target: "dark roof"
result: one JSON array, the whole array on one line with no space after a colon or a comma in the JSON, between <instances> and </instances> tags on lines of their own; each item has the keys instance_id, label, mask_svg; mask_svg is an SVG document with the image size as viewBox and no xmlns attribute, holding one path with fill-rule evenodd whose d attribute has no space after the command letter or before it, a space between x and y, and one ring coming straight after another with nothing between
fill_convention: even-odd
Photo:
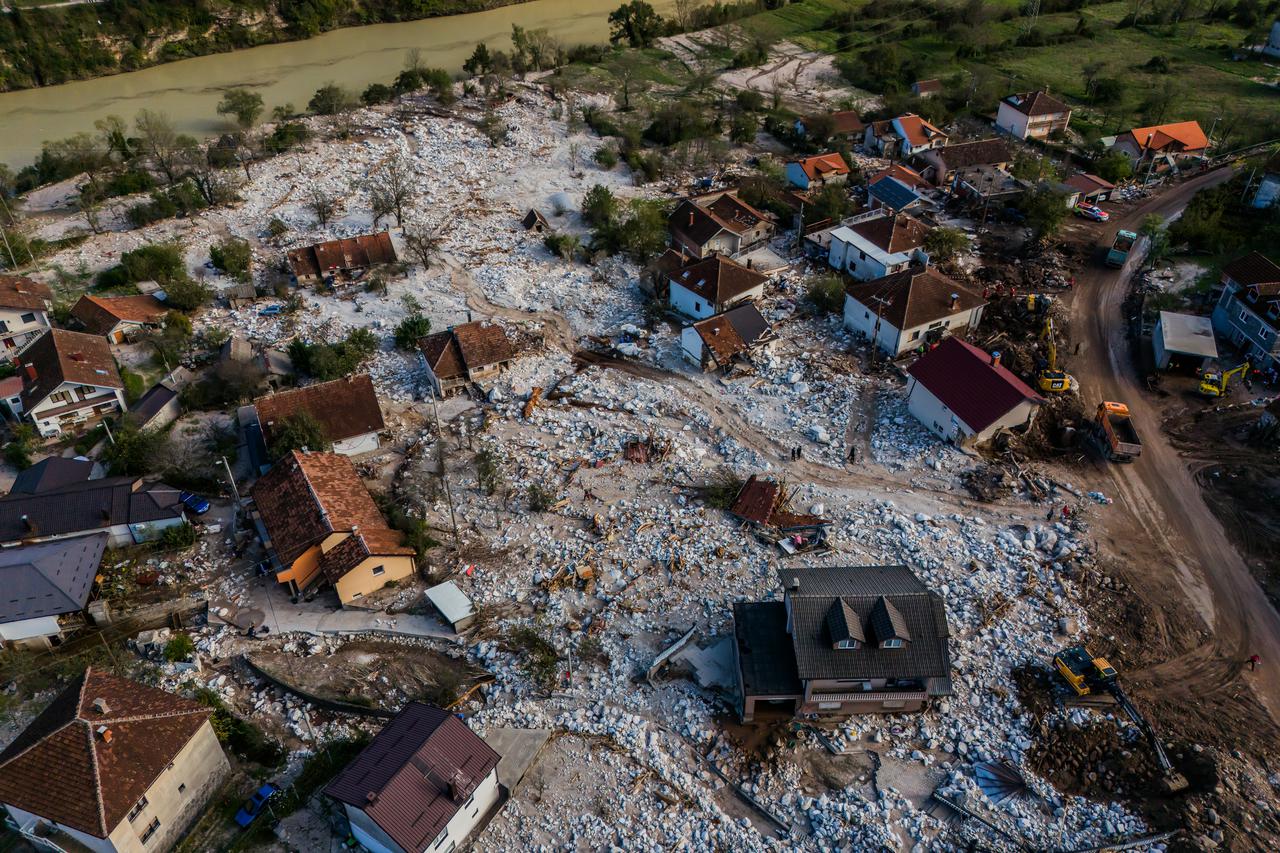
<instances>
[{"instance_id":1,"label":"dark roof","mask_svg":"<svg viewBox=\"0 0 1280 853\"><path fill-rule=\"evenodd\" d=\"M983 140L948 145L940 149L934 149L933 153L940 157L948 171L980 165L988 165L1008 163L1012 160L1012 154L1006 141L1000 137Z\"/></svg>"},{"instance_id":2,"label":"dark roof","mask_svg":"<svg viewBox=\"0 0 1280 853\"><path fill-rule=\"evenodd\" d=\"M899 253L906 252L921 246L928 231L928 227L908 215L900 214L877 217L853 224L850 229L874 245L889 253Z\"/></svg>"},{"instance_id":3,"label":"dark roof","mask_svg":"<svg viewBox=\"0 0 1280 853\"><path fill-rule=\"evenodd\" d=\"M1248 287L1256 287L1262 295L1274 295L1280 292L1280 266L1258 251L1253 251L1224 265L1221 272L1240 285Z\"/></svg>"},{"instance_id":4,"label":"dark roof","mask_svg":"<svg viewBox=\"0 0 1280 853\"><path fill-rule=\"evenodd\" d=\"M860 133L865 129L865 125L857 112L848 110L829 113L834 134L846 135L856 133Z\"/></svg>"},{"instance_id":5,"label":"dark roof","mask_svg":"<svg viewBox=\"0 0 1280 853\"><path fill-rule=\"evenodd\" d=\"M767 281L767 276L720 255L714 255L708 258L696 261L670 274L671 281L700 296L712 305L721 305L732 301Z\"/></svg>"},{"instance_id":6,"label":"dark roof","mask_svg":"<svg viewBox=\"0 0 1280 853\"><path fill-rule=\"evenodd\" d=\"M853 640L861 643L866 641L866 633L863 629L862 623L857 614L849 604L842 598L835 598L827 612L826 621L826 627L832 641L837 643L842 641Z\"/></svg>"},{"instance_id":7,"label":"dark roof","mask_svg":"<svg viewBox=\"0 0 1280 853\"><path fill-rule=\"evenodd\" d=\"M81 611L87 603L108 536L104 533L0 549L0 624Z\"/></svg>"},{"instance_id":8,"label":"dark roof","mask_svg":"<svg viewBox=\"0 0 1280 853\"><path fill-rule=\"evenodd\" d=\"M323 242L287 252L287 259L291 270L296 277L317 276L331 271L360 269L396 262L397 257L388 231L375 234Z\"/></svg>"},{"instance_id":9,"label":"dark roof","mask_svg":"<svg viewBox=\"0 0 1280 853\"><path fill-rule=\"evenodd\" d=\"M483 780L495 769L501 757L458 717L433 705L411 702L376 735L367 747L324 788L327 795L362 811L400 847L408 851L426 850Z\"/></svg>"},{"instance_id":10,"label":"dark roof","mask_svg":"<svg viewBox=\"0 0 1280 853\"><path fill-rule=\"evenodd\" d=\"M882 318L900 331L927 324L986 304L981 295L954 281L933 267L913 267L866 282L855 282L848 285L846 291L850 297L871 310L879 306ZM952 295L958 297L953 305Z\"/></svg>"},{"instance_id":11,"label":"dark roof","mask_svg":"<svg viewBox=\"0 0 1280 853\"><path fill-rule=\"evenodd\" d=\"M927 94L940 93L942 90L942 84L940 80L936 79L927 79L914 82L912 87L915 92L919 94Z\"/></svg>"},{"instance_id":12,"label":"dark roof","mask_svg":"<svg viewBox=\"0 0 1280 853\"><path fill-rule=\"evenodd\" d=\"M734 629L744 693L749 696L797 696L803 693L791 639L787 633L787 616L785 604L779 601L763 602L738 602L733 604Z\"/></svg>"},{"instance_id":13,"label":"dark roof","mask_svg":"<svg viewBox=\"0 0 1280 853\"><path fill-rule=\"evenodd\" d=\"M94 464L91 460L62 457L48 457L19 473L10 490L10 494L34 494L88 481L91 475Z\"/></svg>"},{"instance_id":14,"label":"dark roof","mask_svg":"<svg viewBox=\"0 0 1280 853\"><path fill-rule=\"evenodd\" d=\"M165 408L168 404L179 396L179 392L162 383L157 383L144 394L129 410L129 415L135 422L145 425Z\"/></svg>"},{"instance_id":15,"label":"dark roof","mask_svg":"<svg viewBox=\"0 0 1280 853\"><path fill-rule=\"evenodd\" d=\"M955 337L948 337L912 364L908 373L944 404L975 433L980 432L1025 400L1043 402L1042 398L1003 365L993 365L991 357L981 349Z\"/></svg>"},{"instance_id":16,"label":"dark roof","mask_svg":"<svg viewBox=\"0 0 1280 853\"><path fill-rule=\"evenodd\" d=\"M75 681L0 754L0 801L99 838L106 838L205 723L210 711L194 702L136 682L88 669ZM112 736L109 745L95 734L100 725L108 727ZM106 713L94 710L95 699L106 701ZM192 779L187 781L196 786L204 781Z\"/></svg>"},{"instance_id":17,"label":"dark roof","mask_svg":"<svg viewBox=\"0 0 1280 853\"><path fill-rule=\"evenodd\" d=\"M740 234L755 227L762 221L768 221L767 215L743 201L731 192L722 192L713 199L687 199L681 202L668 220L669 228L688 237L697 245L703 245L722 231Z\"/></svg>"},{"instance_id":18,"label":"dark roof","mask_svg":"<svg viewBox=\"0 0 1280 853\"><path fill-rule=\"evenodd\" d=\"M148 483L134 477L114 477L74 483L37 494L10 494L0 499L0 542L12 542L58 535L97 531L116 525L141 523L182 517L182 506L177 489L160 482Z\"/></svg>"},{"instance_id":19,"label":"dark roof","mask_svg":"<svg viewBox=\"0 0 1280 853\"><path fill-rule=\"evenodd\" d=\"M101 297L85 294L74 304L71 314L90 334L106 335L122 322L141 324L158 324L168 312L164 303L150 295L132 295L109 297Z\"/></svg>"},{"instance_id":20,"label":"dark roof","mask_svg":"<svg viewBox=\"0 0 1280 853\"><path fill-rule=\"evenodd\" d=\"M328 440L334 442L382 430L385 424L373 384L368 374L360 374L290 390L258 398L254 403L265 439L270 444L273 440L272 427L301 412L306 412L318 422Z\"/></svg>"},{"instance_id":21,"label":"dark roof","mask_svg":"<svg viewBox=\"0 0 1280 853\"><path fill-rule=\"evenodd\" d=\"M47 310L54 295L48 285L25 276L0 274L0 307L29 310Z\"/></svg>"},{"instance_id":22,"label":"dark roof","mask_svg":"<svg viewBox=\"0 0 1280 853\"><path fill-rule=\"evenodd\" d=\"M887 176L870 184L868 188L869 195L896 212L903 210L920 201L921 197L913 189L894 177Z\"/></svg>"},{"instance_id":23,"label":"dark roof","mask_svg":"<svg viewBox=\"0 0 1280 853\"><path fill-rule=\"evenodd\" d=\"M1030 117L1065 113L1070 111L1070 106L1042 91L1026 93L1017 93L1007 96L1003 101L1020 112Z\"/></svg>"},{"instance_id":24,"label":"dark roof","mask_svg":"<svg viewBox=\"0 0 1280 853\"><path fill-rule=\"evenodd\" d=\"M100 336L50 328L22 354L20 371L24 382L22 404L25 411L29 411L64 382L114 388L124 388L108 342Z\"/></svg>"},{"instance_id":25,"label":"dark roof","mask_svg":"<svg viewBox=\"0 0 1280 853\"><path fill-rule=\"evenodd\" d=\"M790 603L793 628L792 641L800 679L903 678L949 678L950 660L947 642L949 630L942 598L929 591L905 566L785 569L778 572ZM840 600L860 627L872 629L869 644L857 649L835 649L827 618L835 601ZM908 641L900 649L880 649L876 644L893 635ZM794 578L799 580L798 588L791 588Z\"/></svg>"},{"instance_id":26,"label":"dark roof","mask_svg":"<svg viewBox=\"0 0 1280 853\"><path fill-rule=\"evenodd\" d=\"M512 360L516 354L515 347L500 324L487 321L473 321L419 339L418 345L428 365L440 380L464 377L467 372Z\"/></svg>"},{"instance_id":27,"label":"dark roof","mask_svg":"<svg viewBox=\"0 0 1280 853\"><path fill-rule=\"evenodd\" d=\"M735 355L747 351L771 333L771 327L753 303L747 302L691 325L719 363L724 363Z\"/></svg>"}]
</instances>

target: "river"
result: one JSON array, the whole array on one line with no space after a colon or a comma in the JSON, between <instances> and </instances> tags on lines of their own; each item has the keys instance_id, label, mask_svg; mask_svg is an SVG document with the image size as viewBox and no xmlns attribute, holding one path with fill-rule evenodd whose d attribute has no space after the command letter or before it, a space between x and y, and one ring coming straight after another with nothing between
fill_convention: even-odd
<instances>
[{"instance_id":1,"label":"river","mask_svg":"<svg viewBox=\"0 0 1280 853\"><path fill-rule=\"evenodd\" d=\"M268 109L288 103L303 110L317 88L332 81L358 92L372 82L390 83L402 68L408 49L420 48L424 64L457 72L479 42L508 50L512 25L546 29L564 45L605 42L608 36L607 17L623 0L536 0L483 12L331 31L309 40L270 45L179 61L132 72L55 86L0 94L0 161L16 169L34 161L44 141L63 138L80 131L92 131L95 120L113 113L129 120L142 108L165 112L182 132L209 137L232 127L215 109L223 91L235 87L249 87L261 93ZM661 0L652 4L662 12L675 0Z\"/></svg>"}]
</instances>

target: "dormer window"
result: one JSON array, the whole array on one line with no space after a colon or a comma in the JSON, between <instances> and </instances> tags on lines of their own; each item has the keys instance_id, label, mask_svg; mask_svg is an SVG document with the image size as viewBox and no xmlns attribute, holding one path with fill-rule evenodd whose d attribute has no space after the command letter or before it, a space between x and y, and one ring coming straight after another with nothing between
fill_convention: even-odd
<instances>
[{"instance_id":1,"label":"dormer window","mask_svg":"<svg viewBox=\"0 0 1280 853\"><path fill-rule=\"evenodd\" d=\"M1247 298L1249 302L1256 302L1258 297L1258 290L1255 288L1249 288L1247 294Z\"/></svg>"},{"instance_id":2,"label":"dormer window","mask_svg":"<svg viewBox=\"0 0 1280 853\"><path fill-rule=\"evenodd\" d=\"M852 650L860 648L866 640L860 617L847 601L837 597L831 604L826 617L826 626L833 649L840 650Z\"/></svg>"},{"instance_id":3,"label":"dormer window","mask_svg":"<svg viewBox=\"0 0 1280 853\"><path fill-rule=\"evenodd\" d=\"M902 648L904 644L903 638L890 638L881 642L880 647L884 649L895 649Z\"/></svg>"},{"instance_id":4,"label":"dormer window","mask_svg":"<svg viewBox=\"0 0 1280 853\"><path fill-rule=\"evenodd\" d=\"M903 648L911 639L906 620L894 604L887 597L880 596L872 607L869 622L877 645L883 649L894 649Z\"/></svg>"},{"instance_id":5,"label":"dormer window","mask_svg":"<svg viewBox=\"0 0 1280 853\"><path fill-rule=\"evenodd\" d=\"M858 640L847 639L845 640L836 641L834 648L842 650L851 650L860 648L861 644Z\"/></svg>"}]
</instances>

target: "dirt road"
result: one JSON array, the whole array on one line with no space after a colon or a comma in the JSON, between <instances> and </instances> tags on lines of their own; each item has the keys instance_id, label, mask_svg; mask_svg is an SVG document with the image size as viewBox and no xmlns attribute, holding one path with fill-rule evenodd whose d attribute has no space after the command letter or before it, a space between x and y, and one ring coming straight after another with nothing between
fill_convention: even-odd
<instances>
[{"instance_id":1,"label":"dirt road","mask_svg":"<svg viewBox=\"0 0 1280 853\"><path fill-rule=\"evenodd\" d=\"M1108 492L1133 523L1110 524L1111 546L1134 566L1145 567L1152 586L1143 593L1158 603L1160 596L1182 591L1205 620L1213 640L1141 674L1196 698L1236 682L1250 654L1262 657L1262 668L1249 681L1274 722L1280 722L1280 618L1266 599L1237 550L1206 503L1189 467L1161 431L1162 414L1144 390L1132 365L1122 307L1132 266L1119 272L1106 268L1096 257L1076 275L1077 287L1072 302L1073 328L1081 330L1082 352L1073 365L1087 410L1103 399L1128 403L1143 438L1143 456L1133 464L1099 466ZM1176 216L1198 190L1227 181L1231 170L1223 169L1199 177L1149 200L1107 224L1092 229L1100 245L1108 242L1121 227L1135 231L1145 215Z\"/></svg>"}]
</instances>

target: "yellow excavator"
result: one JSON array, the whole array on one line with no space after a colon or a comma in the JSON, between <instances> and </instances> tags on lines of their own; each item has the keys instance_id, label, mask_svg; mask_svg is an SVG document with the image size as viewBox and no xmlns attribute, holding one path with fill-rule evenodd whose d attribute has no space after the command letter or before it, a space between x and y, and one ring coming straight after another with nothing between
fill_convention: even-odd
<instances>
[{"instance_id":1,"label":"yellow excavator","mask_svg":"<svg viewBox=\"0 0 1280 853\"><path fill-rule=\"evenodd\" d=\"M1047 362L1037 374L1037 379L1040 390L1046 392L1060 393L1077 390L1078 382L1074 377L1058 368L1056 358L1057 354L1053 323L1052 318L1046 317L1040 337L1047 342Z\"/></svg>"},{"instance_id":2,"label":"yellow excavator","mask_svg":"<svg viewBox=\"0 0 1280 853\"><path fill-rule=\"evenodd\" d=\"M1233 369L1224 373L1215 371L1202 374L1199 389L1200 394L1213 398L1220 397L1226 394L1229 382L1235 375L1244 375L1251 367L1250 361L1246 361Z\"/></svg>"}]
</instances>

